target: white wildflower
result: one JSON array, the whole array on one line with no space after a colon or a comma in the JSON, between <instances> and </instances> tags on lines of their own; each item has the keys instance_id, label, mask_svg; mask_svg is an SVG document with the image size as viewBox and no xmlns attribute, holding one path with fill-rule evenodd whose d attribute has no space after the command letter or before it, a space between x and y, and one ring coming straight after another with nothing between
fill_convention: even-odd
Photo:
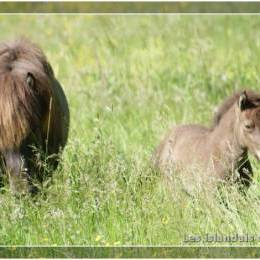
<instances>
[{"instance_id":1,"label":"white wildflower","mask_svg":"<svg viewBox=\"0 0 260 260\"><path fill-rule=\"evenodd\" d=\"M51 217L55 218L59 218L64 216L64 214L62 210L58 208L59 209L54 209L50 211L52 212L49 213Z\"/></svg>"}]
</instances>

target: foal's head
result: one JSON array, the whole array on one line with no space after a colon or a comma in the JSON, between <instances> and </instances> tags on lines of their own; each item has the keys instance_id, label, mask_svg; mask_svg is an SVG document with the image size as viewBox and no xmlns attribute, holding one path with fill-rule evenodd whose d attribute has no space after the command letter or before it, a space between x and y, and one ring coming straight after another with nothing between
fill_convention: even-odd
<instances>
[{"instance_id":1,"label":"foal's head","mask_svg":"<svg viewBox=\"0 0 260 260\"><path fill-rule=\"evenodd\" d=\"M236 105L236 111L238 126L239 135L241 144L259 160L260 160L260 94L256 94L255 92L249 91L245 91L240 94L238 101Z\"/></svg>"}]
</instances>

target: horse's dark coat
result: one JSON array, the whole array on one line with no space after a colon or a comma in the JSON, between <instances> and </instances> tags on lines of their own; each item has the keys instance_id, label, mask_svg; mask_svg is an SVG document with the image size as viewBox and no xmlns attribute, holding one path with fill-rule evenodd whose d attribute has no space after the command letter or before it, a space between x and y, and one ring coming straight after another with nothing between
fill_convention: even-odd
<instances>
[{"instance_id":1,"label":"horse's dark coat","mask_svg":"<svg viewBox=\"0 0 260 260\"><path fill-rule=\"evenodd\" d=\"M68 137L69 121L69 111L67 101L63 91L59 83L55 77L51 66L40 48L26 39L20 39L15 41L0 43L0 151L4 164L4 171L8 173L11 186L13 191L19 193L24 193L31 189L31 184L33 177L43 178L43 171L37 162L36 158L38 153L35 148L43 152L46 158L50 158L46 164L55 169L58 163L58 152L64 148Z\"/></svg>"}]
</instances>

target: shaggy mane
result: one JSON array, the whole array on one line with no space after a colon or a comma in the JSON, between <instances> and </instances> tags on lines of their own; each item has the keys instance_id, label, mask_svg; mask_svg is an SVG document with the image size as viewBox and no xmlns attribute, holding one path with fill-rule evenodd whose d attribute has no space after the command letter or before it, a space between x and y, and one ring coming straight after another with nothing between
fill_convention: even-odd
<instances>
[{"instance_id":1,"label":"shaggy mane","mask_svg":"<svg viewBox=\"0 0 260 260\"><path fill-rule=\"evenodd\" d=\"M26 137L31 130L39 124L42 115L48 108L49 99L51 95L51 81L54 76L52 69L40 48L25 39L20 39L15 41L4 43L0 43L0 127L0 149L5 150L17 148ZM33 89L29 87L26 81L27 80L28 72L33 76L35 85L34 85Z\"/></svg>"}]
</instances>

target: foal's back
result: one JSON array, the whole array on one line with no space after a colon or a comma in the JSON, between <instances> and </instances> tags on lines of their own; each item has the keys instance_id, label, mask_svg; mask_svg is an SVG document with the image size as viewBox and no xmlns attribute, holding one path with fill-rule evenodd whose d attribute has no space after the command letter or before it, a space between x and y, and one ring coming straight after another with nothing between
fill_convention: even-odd
<instances>
[{"instance_id":1,"label":"foal's back","mask_svg":"<svg viewBox=\"0 0 260 260\"><path fill-rule=\"evenodd\" d=\"M179 187L189 194L194 194L198 191L197 186L193 183L200 183L200 186L206 186L202 184L208 180L204 178L204 173L198 172L197 169L205 169L209 160L209 150L208 146L210 134L210 130L204 127L197 125L179 125L181 126L176 126L171 129L168 134L160 144L154 154L154 161L156 168L163 172L165 179L167 185L171 188L173 184L177 181L176 185L182 185Z\"/></svg>"},{"instance_id":2,"label":"foal's back","mask_svg":"<svg viewBox=\"0 0 260 260\"><path fill-rule=\"evenodd\" d=\"M198 125L180 125L172 128L156 150L154 155L155 161L156 166L160 169L164 169L166 167L180 167L185 166L188 164L198 165L201 164L205 164L205 162L208 158L207 145L210 131L208 128Z\"/></svg>"}]
</instances>

